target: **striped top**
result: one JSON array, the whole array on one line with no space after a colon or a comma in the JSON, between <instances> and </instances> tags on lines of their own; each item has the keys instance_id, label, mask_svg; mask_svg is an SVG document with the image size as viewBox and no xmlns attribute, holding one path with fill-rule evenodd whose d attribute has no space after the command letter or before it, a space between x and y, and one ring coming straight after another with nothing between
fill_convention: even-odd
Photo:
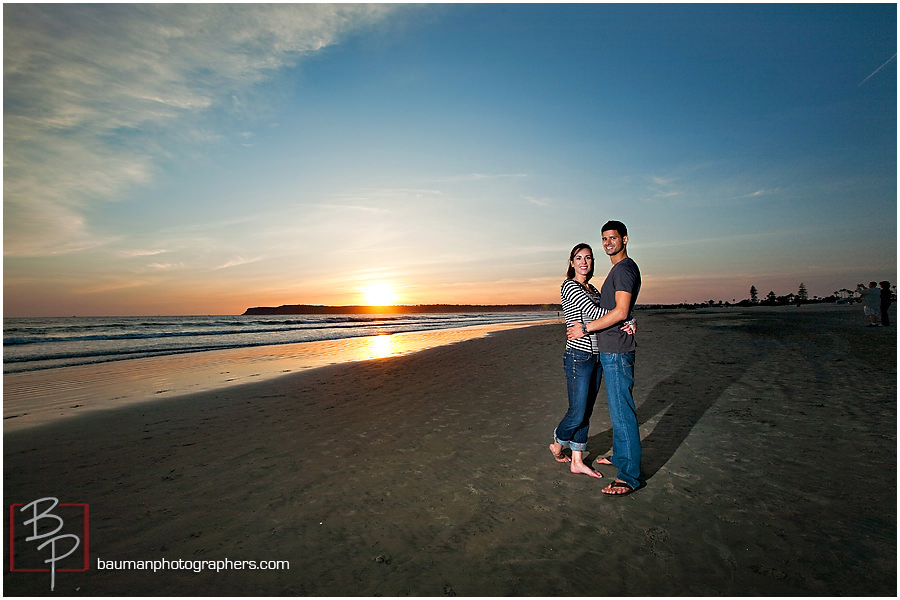
<instances>
[{"instance_id":1,"label":"striped top","mask_svg":"<svg viewBox=\"0 0 900 600\"><path fill-rule=\"evenodd\" d=\"M600 292L592 285L588 283L589 290L577 282L571 279L565 279L561 287L561 303L566 323L576 323L576 328L604 316L608 311L598 306L600 298ZM567 347L591 353L599 353L595 335L591 334L576 340L567 340Z\"/></svg>"}]
</instances>

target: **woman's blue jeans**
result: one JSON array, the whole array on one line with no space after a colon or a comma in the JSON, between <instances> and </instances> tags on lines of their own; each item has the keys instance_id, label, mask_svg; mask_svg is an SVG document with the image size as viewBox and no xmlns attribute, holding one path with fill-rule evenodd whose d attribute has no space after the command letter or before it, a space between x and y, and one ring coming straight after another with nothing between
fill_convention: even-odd
<instances>
[{"instance_id":1,"label":"woman's blue jeans","mask_svg":"<svg viewBox=\"0 0 900 600\"><path fill-rule=\"evenodd\" d=\"M590 417L599 391L602 373L597 355L571 348L566 348L563 358L563 362L566 378L569 408L554 432L554 438L557 443L574 451L586 451Z\"/></svg>"},{"instance_id":2,"label":"woman's blue jeans","mask_svg":"<svg viewBox=\"0 0 900 600\"><path fill-rule=\"evenodd\" d=\"M600 353L598 357L605 380L605 384L613 434L613 454L610 460L618 470L617 477L635 489L640 486L640 467L642 451L635 404L633 397L635 352L627 353Z\"/></svg>"}]
</instances>

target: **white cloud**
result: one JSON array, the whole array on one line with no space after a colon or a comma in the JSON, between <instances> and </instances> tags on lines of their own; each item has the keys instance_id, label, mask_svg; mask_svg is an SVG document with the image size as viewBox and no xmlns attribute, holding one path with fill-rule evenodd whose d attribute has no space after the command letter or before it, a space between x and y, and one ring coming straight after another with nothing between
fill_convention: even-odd
<instances>
[{"instance_id":1,"label":"white cloud","mask_svg":"<svg viewBox=\"0 0 900 600\"><path fill-rule=\"evenodd\" d=\"M191 140L216 139L216 132L198 131L194 125L200 112L216 106L239 108L240 95L278 70L339 41L346 32L380 22L395 7L377 4L296 4L256 5L188 4L122 4L82 5L12 4L4 6L4 218L4 251L7 256L68 252L99 244L84 216L91 205L113 199L129 187L150 181L169 135Z\"/></svg>"}]
</instances>

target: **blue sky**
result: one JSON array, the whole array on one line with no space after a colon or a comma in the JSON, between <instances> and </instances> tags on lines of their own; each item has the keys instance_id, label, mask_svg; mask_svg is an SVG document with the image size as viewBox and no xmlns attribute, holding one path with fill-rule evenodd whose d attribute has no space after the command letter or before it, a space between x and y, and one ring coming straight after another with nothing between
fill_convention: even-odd
<instances>
[{"instance_id":1,"label":"blue sky","mask_svg":"<svg viewBox=\"0 0 900 600\"><path fill-rule=\"evenodd\" d=\"M897 133L896 4L761 5L451 4L427 5L45 5L5 4L4 9L4 315L232 314L257 305L402 303L556 303L570 248L581 241L599 245L601 223L616 218L630 226L630 252L644 273L641 303L743 299L751 287L786 295L804 282L813 296L874 279L896 281Z\"/></svg>"}]
</instances>

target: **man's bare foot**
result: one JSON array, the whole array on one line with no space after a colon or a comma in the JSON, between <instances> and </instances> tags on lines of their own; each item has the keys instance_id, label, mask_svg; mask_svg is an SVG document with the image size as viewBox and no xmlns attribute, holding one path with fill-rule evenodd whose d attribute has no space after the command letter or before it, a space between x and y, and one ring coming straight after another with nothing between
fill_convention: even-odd
<instances>
[{"instance_id":1,"label":"man's bare foot","mask_svg":"<svg viewBox=\"0 0 900 600\"><path fill-rule=\"evenodd\" d=\"M631 486L624 482L617 479L612 483L600 491L607 495L626 495L631 493L635 490Z\"/></svg>"},{"instance_id":2,"label":"man's bare foot","mask_svg":"<svg viewBox=\"0 0 900 600\"><path fill-rule=\"evenodd\" d=\"M567 456L563 453L563 447L559 444L554 442L549 445L549 449L554 458L557 462L564 463L571 462L571 458Z\"/></svg>"},{"instance_id":3,"label":"man's bare foot","mask_svg":"<svg viewBox=\"0 0 900 600\"><path fill-rule=\"evenodd\" d=\"M582 463L572 463L570 466L570 471L574 474L585 474L595 478L601 478L604 476L602 474L596 471L589 466Z\"/></svg>"},{"instance_id":4,"label":"man's bare foot","mask_svg":"<svg viewBox=\"0 0 900 600\"><path fill-rule=\"evenodd\" d=\"M596 463L604 465L612 465L611 461L610 461L609 457L600 457L595 460Z\"/></svg>"}]
</instances>

